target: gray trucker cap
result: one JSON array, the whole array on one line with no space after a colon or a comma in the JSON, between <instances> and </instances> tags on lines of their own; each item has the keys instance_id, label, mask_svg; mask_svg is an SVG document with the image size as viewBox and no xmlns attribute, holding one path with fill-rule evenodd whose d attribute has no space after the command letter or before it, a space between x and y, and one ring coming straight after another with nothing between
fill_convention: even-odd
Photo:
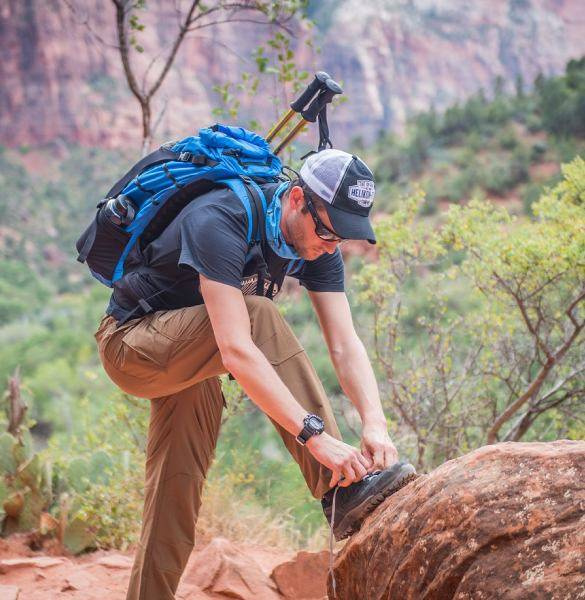
<instances>
[{"instance_id":1,"label":"gray trucker cap","mask_svg":"<svg viewBox=\"0 0 585 600\"><path fill-rule=\"evenodd\" d=\"M339 236L349 239L366 240L375 245L376 239L369 218L375 195L375 184L373 174L364 162L356 156L337 149L327 149L308 156L300 171L300 177L311 190L323 200L334 230Z\"/></svg>"}]
</instances>

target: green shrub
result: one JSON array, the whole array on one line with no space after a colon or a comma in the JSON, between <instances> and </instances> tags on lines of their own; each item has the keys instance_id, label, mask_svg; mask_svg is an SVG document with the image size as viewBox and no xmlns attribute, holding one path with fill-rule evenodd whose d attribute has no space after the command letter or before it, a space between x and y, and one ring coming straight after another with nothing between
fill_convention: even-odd
<instances>
[{"instance_id":1,"label":"green shrub","mask_svg":"<svg viewBox=\"0 0 585 600\"><path fill-rule=\"evenodd\" d=\"M505 150L512 150L516 148L519 142L514 130L510 128L506 128L499 134L498 139L498 143L501 148Z\"/></svg>"},{"instance_id":2,"label":"green shrub","mask_svg":"<svg viewBox=\"0 0 585 600\"><path fill-rule=\"evenodd\" d=\"M529 216L533 216L532 206L539 198L542 192L542 185L537 183L533 183L525 187L522 196L522 200L523 210L525 214Z\"/></svg>"},{"instance_id":3,"label":"green shrub","mask_svg":"<svg viewBox=\"0 0 585 600\"><path fill-rule=\"evenodd\" d=\"M547 151L548 147L547 142L537 142L532 145L530 152L530 162L537 162L543 158Z\"/></svg>"}]
</instances>

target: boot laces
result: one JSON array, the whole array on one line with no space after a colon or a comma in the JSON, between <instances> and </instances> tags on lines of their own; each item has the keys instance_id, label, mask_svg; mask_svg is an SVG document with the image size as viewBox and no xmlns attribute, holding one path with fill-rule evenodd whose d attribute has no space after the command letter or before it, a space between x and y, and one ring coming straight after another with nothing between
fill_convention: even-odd
<instances>
[{"instance_id":1,"label":"boot laces","mask_svg":"<svg viewBox=\"0 0 585 600\"><path fill-rule=\"evenodd\" d=\"M333 567L334 559L333 549L334 537L333 533L334 529L335 512L336 502L336 496L340 486L336 486L333 494L332 505L332 509L330 526L329 545L329 575L331 579L332 584L333 598L334 600L337 598L336 589L336 581Z\"/></svg>"}]
</instances>

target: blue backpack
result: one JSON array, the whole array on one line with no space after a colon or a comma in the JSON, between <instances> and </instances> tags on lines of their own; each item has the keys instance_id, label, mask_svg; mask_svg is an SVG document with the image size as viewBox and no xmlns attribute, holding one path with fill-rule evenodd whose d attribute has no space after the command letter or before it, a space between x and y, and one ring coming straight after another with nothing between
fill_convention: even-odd
<instances>
[{"instance_id":1,"label":"blue backpack","mask_svg":"<svg viewBox=\"0 0 585 600\"><path fill-rule=\"evenodd\" d=\"M248 217L247 237L251 249L263 236L266 199L258 183L278 182L282 169L281 161L272 153L266 140L254 133L243 128L218 124L200 130L198 135L165 144L132 167L110 190L104 199L98 203L96 217L77 241L78 261L87 263L92 275L102 283L110 287L141 260L141 250L158 237L183 208L194 199L218 186L226 186L234 192L245 207ZM128 211L126 223L115 222L107 211L113 199L122 200Z\"/></svg>"}]
</instances>

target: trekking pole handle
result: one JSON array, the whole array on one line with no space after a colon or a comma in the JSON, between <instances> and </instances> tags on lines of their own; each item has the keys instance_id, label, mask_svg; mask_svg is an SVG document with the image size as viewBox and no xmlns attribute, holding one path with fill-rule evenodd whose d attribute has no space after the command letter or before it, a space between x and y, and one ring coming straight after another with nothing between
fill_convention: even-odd
<instances>
[{"instance_id":1,"label":"trekking pole handle","mask_svg":"<svg viewBox=\"0 0 585 600\"><path fill-rule=\"evenodd\" d=\"M335 95L343 93L342 88L332 79L330 78L326 80L324 88L319 94L311 103L307 109L302 111L301 115L304 120L310 122L315 122L319 114L327 104L331 102Z\"/></svg>"},{"instance_id":2,"label":"trekking pole handle","mask_svg":"<svg viewBox=\"0 0 585 600\"><path fill-rule=\"evenodd\" d=\"M271 129L266 136L266 141L271 142L274 137L280 133L296 113L300 113L314 96L324 89L326 81L331 78L326 72L320 71L315 74L314 79L307 87L298 99L291 103L290 108L287 112Z\"/></svg>"},{"instance_id":3,"label":"trekking pole handle","mask_svg":"<svg viewBox=\"0 0 585 600\"><path fill-rule=\"evenodd\" d=\"M331 79L329 75L326 72L320 71L315 74L314 80L309 84L305 90L295 101L290 104L292 110L298 113L302 111L317 92L318 92L325 87L327 81Z\"/></svg>"}]
</instances>

